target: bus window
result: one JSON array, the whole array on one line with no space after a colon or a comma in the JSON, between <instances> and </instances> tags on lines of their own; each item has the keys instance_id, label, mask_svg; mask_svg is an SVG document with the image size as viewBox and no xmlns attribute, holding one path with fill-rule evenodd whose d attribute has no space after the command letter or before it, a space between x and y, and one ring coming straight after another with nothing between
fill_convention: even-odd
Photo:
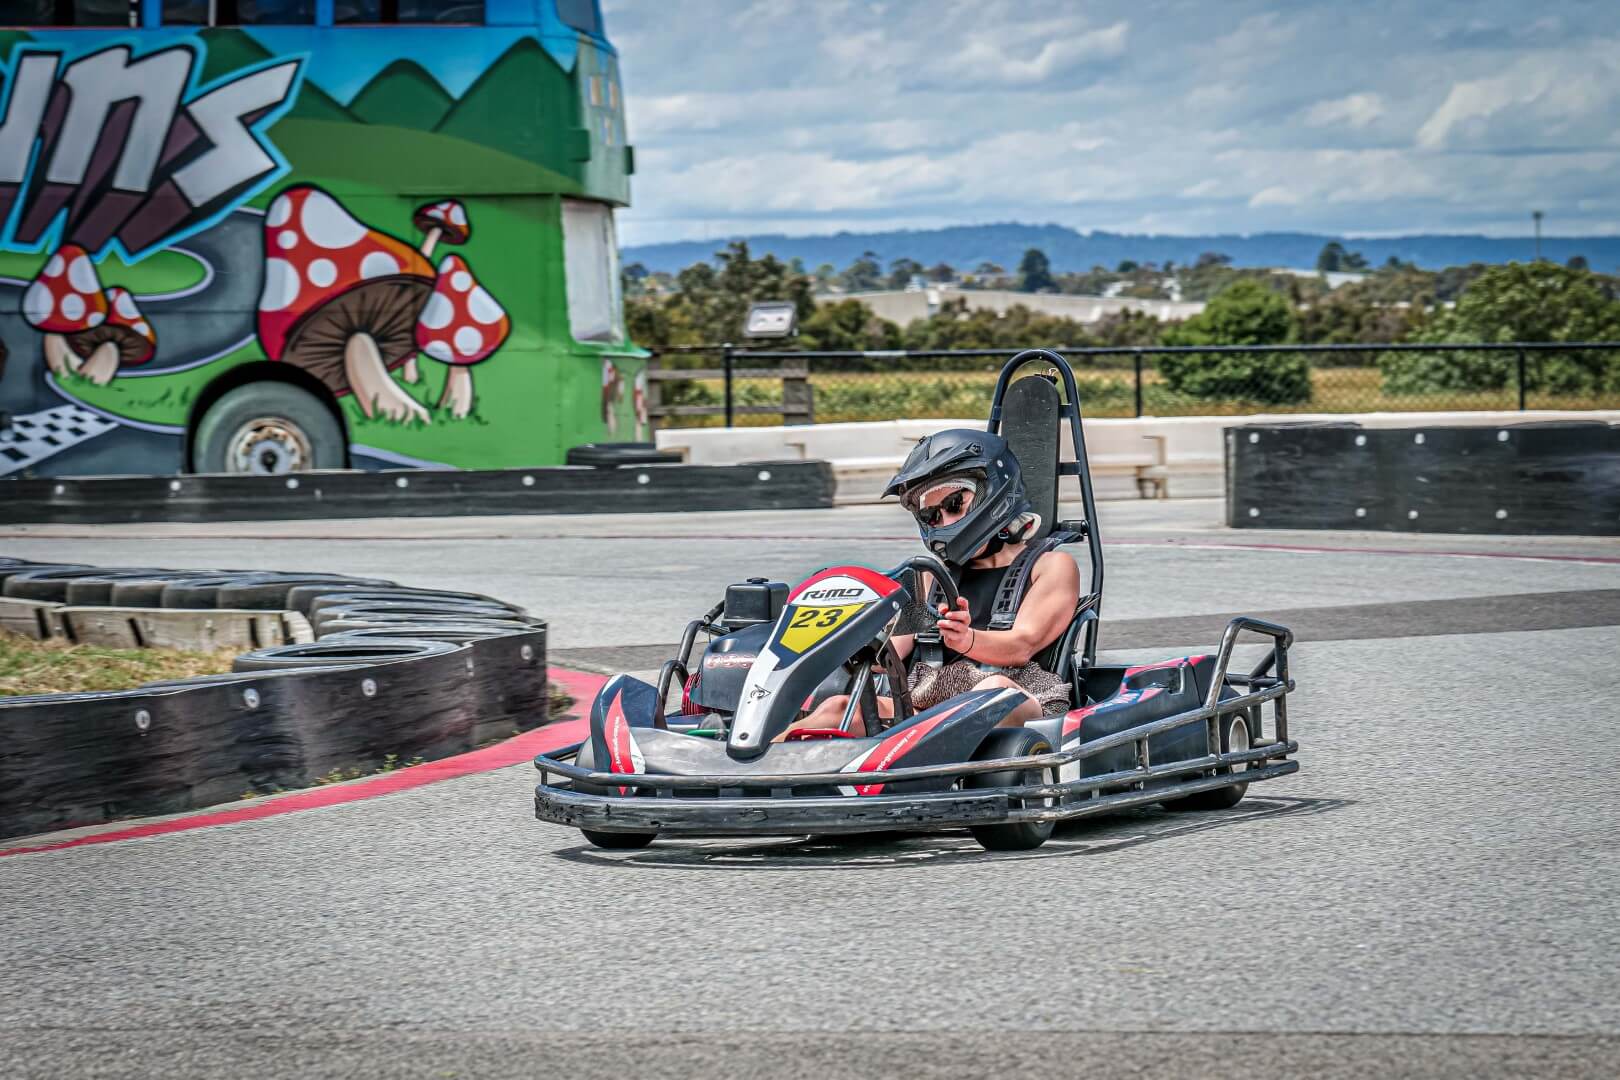
<instances>
[{"instance_id":1,"label":"bus window","mask_svg":"<svg viewBox=\"0 0 1620 1080\"><path fill-rule=\"evenodd\" d=\"M595 0L556 0L556 8L559 19L566 25L574 29L588 34L597 35L601 33L600 21Z\"/></svg>"},{"instance_id":2,"label":"bus window","mask_svg":"<svg viewBox=\"0 0 1620 1080\"><path fill-rule=\"evenodd\" d=\"M163 0L162 17L165 25L312 25L315 21L315 0Z\"/></svg>"},{"instance_id":3,"label":"bus window","mask_svg":"<svg viewBox=\"0 0 1620 1080\"><path fill-rule=\"evenodd\" d=\"M335 0L334 22L338 24L436 23L442 24L482 25L485 20L484 0Z\"/></svg>"},{"instance_id":4,"label":"bus window","mask_svg":"<svg viewBox=\"0 0 1620 1080\"><path fill-rule=\"evenodd\" d=\"M578 341L617 342L624 338L622 298L620 294L619 255L611 207L602 203L564 199L562 205L567 301L573 337Z\"/></svg>"},{"instance_id":5,"label":"bus window","mask_svg":"<svg viewBox=\"0 0 1620 1080\"><path fill-rule=\"evenodd\" d=\"M132 9L128 0L13 0L0 7L0 26L70 26L85 27L108 26L132 26Z\"/></svg>"}]
</instances>

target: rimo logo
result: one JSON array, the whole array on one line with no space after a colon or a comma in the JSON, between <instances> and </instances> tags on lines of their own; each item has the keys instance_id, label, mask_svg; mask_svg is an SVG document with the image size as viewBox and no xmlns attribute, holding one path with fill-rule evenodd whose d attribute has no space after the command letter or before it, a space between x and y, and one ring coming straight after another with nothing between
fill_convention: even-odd
<instances>
[{"instance_id":1,"label":"rimo logo","mask_svg":"<svg viewBox=\"0 0 1620 1080\"><path fill-rule=\"evenodd\" d=\"M206 226L279 175L285 167L256 130L292 101L298 82L301 60L276 61L226 77L199 91L192 84L199 53L183 43L133 58L129 46L114 46L65 62L61 52L19 48L4 79L3 113L0 117L0 221L9 222L4 245L35 249L62 220L64 240L98 255L114 242L133 256Z\"/></svg>"},{"instance_id":2,"label":"rimo logo","mask_svg":"<svg viewBox=\"0 0 1620 1080\"><path fill-rule=\"evenodd\" d=\"M802 595L801 600L852 600L860 598L866 590L862 588L828 588L808 591Z\"/></svg>"}]
</instances>

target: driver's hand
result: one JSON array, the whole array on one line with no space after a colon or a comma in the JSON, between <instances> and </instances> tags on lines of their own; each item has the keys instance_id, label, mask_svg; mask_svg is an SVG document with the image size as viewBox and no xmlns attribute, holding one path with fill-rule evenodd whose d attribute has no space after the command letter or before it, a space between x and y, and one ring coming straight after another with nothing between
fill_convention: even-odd
<instances>
[{"instance_id":1,"label":"driver's hand","mask_svg":"<svg viewBox=\"0 0 1620 1080\"><path fill-rule=\"evenodd\" d=\"M967 598L958 597L956 610L951 610L944 603L939 606L940 617L937 624L944 646L955 652L966 655L977 634L970 626L971 615Z\"/></svg>"}]
</instances>

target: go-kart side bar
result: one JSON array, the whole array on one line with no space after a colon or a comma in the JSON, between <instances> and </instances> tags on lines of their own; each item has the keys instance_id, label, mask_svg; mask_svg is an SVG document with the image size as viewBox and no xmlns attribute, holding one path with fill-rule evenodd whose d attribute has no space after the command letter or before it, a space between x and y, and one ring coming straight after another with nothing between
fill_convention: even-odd
<instances>
[{"instance_id":1,"label":"go-kart side bar","mask_svg":"<svg viewBox=\"0 0 1620 1080\"><path fill-rule=\"evenodd\" d=\"M1293 687L1280 685L1233 698L1116 733L1069 750L1038 755L865 772L858 774L860 784L886 784L1015 769L1053 768L1065 765L1190 724L1283 697ZM855 777L848 773L717 774L688 776L601 772L583 768L543 755L534 760L543 774L551 773L595 786L703 790L719 788L762 789L849 785Z\"/></svg>"}]
</instances>

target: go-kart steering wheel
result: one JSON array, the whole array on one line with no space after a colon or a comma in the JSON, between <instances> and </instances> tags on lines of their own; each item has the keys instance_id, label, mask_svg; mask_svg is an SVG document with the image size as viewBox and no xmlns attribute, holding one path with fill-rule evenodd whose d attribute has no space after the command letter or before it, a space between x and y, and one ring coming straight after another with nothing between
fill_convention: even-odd
<instances>
[{"instance_id":1,"label":"go-kart steering wheel","mask_svg":"<svg viewBox=\"0 0 1620 1080\"><path fill-rule=\"evenodd\" d=\"M943 562L931 553L912 557L885 575L897 579L900 574L908 570L914 571L918 575L916 579L917 591L921 592L921 573L926 572L932 575L934 582L944 591L949 608L955 610L960 595L954 579ZM917 602L926 605L928 600L925 594L913 597Z\"/></svg>"}]
</instances>

